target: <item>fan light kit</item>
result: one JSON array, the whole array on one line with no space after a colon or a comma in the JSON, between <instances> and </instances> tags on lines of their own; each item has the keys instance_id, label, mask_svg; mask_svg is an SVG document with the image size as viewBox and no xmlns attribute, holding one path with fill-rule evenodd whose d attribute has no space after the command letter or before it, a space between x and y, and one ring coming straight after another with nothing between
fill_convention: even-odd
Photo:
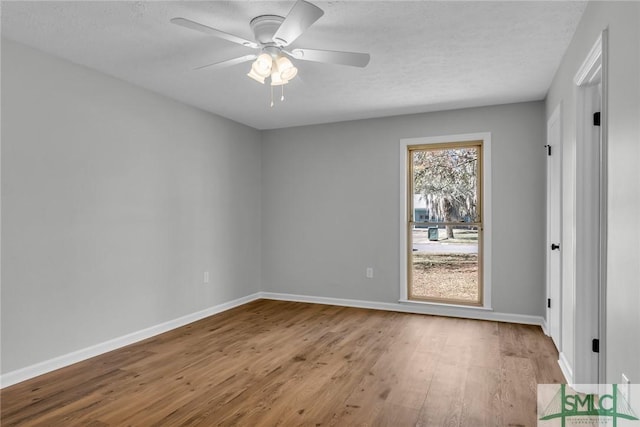
<instances>
[{"instance_id":1,"label":"fan light kit","mask_svg":"<svg viewBox=\"0 0 640 427\"><path fill-rule=\"evenodd\" d=\"M344 65L364 68L369 63L370 55L363 53L297 48L290 50L285 49L325 13L320 8L304 0L298 0L285 18L277 15L261 15L251 20L250 25L254 35L255 41L251 41L213 28L188 19L179 17L171 19L174 24L210 35L250 48L259 50L259 54L251 54L202 66L196 69L218 69L246 62L253 61L247 76L263 85L269 77L271 89L271 106L273 106L273 86L281 86L282 93L281 100L284 101L284 85L288 84L299 72L290 59Z\"/></svg>"},{"instance_id":2,"label":"fan light kit","mask_svg":"<svg viewBox=\"0 0 640 427\"><path fill-rule=\"evenodd\" d=\"M280 100L284 101L284 86L297 75L298 70L287 57L279 53L270 53L264 52L258 56L253 63L247 76L263 84L266 78L270 77L271 93L271 101L270 106L274 106L273 97L273 86L281 86L282 92Z\"/></svg>"},{"instance_id":3,"label":"fan light kit","mask_svg":"<svg viewBox=\"0 0 640 427\"><path fill-rule=\"evenodd\" d=\"M265 83L265 79L270 76L271 78L271 85L274 86L282 85L286 84L297 75L298 70L297 69L286 56L278 55L274 58L269 53L262 53L253 63L250 71L247 75L251 78L263 84Z\"/></svg>"}]
</instances>

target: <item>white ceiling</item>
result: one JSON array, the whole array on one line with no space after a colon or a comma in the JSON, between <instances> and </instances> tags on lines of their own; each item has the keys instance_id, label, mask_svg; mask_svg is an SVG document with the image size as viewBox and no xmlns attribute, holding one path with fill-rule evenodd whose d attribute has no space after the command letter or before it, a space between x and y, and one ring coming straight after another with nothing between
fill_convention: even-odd
<instances>
[{"instance_id":1,"label":"white ceiling","mask_svg":"<svg viewBox=\"0 0 640 427\"><path fill-rule=\"evenodd\" d=\"M184 17L252 40L249 22L253 17L264 14L286 15L294 1L176 1L170 2L140 1L52 1L46 2L2 1L2 35L186 103L259 129L268 129L319 123L543 99L586 5L583 1L430 2L414 1L312 1L326 13L291 47L369 52L372 60L366 69L298 61L299 74L285 89L285 101L269 108L269 88L246 77L250 63L240 64L224 70L192 70L198 66L251 53L251 49L171 24L170 17Z\"/></svg>"}]
</instances>

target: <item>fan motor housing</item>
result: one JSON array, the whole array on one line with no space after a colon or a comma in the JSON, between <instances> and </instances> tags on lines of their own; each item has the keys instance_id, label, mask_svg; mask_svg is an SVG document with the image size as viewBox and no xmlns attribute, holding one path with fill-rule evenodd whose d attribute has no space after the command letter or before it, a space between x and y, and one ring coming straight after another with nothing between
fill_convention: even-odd
<instances>
[{"instance_id":1,"label":"fan motor housing","mask_svg":"<svg viewBox=\"0 0 640 427\"><path fill-rule=\"evenodd\" d=\"M276 45L273 39L273 36L276 32L284 20L284 17L273 15L262 15L252 19L250 22L250 26L254 34L255 40L260 44L264 46Z\"/></svg>"}]
</instances>

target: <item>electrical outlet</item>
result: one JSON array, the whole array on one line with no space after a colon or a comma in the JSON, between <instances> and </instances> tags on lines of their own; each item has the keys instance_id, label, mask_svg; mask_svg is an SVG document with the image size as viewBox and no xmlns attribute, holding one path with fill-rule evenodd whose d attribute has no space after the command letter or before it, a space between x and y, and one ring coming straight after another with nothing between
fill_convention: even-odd
<instances>
[{"instance_id":1,"label":"electrical outlet","mask_svg":"<svg viewBox=\"0 0 640 427\"><path fill-rule=\"evenodd\" d=\"M628 403L629 399L630 401L630 387L631 383L628 377L623 373L622 372L621 379L622 379L621 383L619 387L620 393L623 394Z\"/></svg>"},{"instance_id":2,"label":"electrical outlet","mask_svg":"<svg viewBox=\"0 0 640 427\"><path fill-rule=\"evenodd\" d=\"M203 283L209 283L209 272L207 271L205 271L203 275Z\"/></svg>"},{"instance_id":3,"label":"electrical outlet","mask_svg":"<svg viewBox=\"0 0 640 427\"><path fill-rule=\"evenodd\" d=\"M367 267L366 272L366 278L373 278L373 268L371 267Z\"/></svg>"}]
</instances>

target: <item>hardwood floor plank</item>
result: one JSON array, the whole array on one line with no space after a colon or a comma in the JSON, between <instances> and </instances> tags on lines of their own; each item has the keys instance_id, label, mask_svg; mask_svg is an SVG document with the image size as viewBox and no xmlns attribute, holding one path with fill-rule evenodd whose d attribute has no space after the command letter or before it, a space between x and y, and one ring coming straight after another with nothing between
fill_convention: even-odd
<instances>
[{"instance_id":1,"label":"hardwood floor plank","mask_svg":"<svg viewBox=\"0 0 640 427\"><path fill-rule=\"evenodd\" d=\"M505 425L514 426L526 426L537 425L536 409L537 383L535 376L535 372L531 360L527 358L511 356L504 356L501 374L501 399L502 407L501 412Z\"/></svg>"},{"instance_id":2,"label":"hardwood floor plank","mask_svg":"<svg viewBox=\"0 0 640 427\"><path fill-rule=\"evenodd\" d=\"M362 371L369 368L378 356L378 351L371 351L373 347L381 345L382 337L378 332L385 322L386 318L394 315L394 313L387 313L376 318L374 323L370 321L367 327L363 327L362 321L369 313L361 309L359 316L338 322L340 329L332 331L330 344L317 343L303 347L304 351L294 357L283 373L289 380L270 395L265 406L269 412L278 414L279 418L287 420L303 409L306 419L327 420L327 414L331 412L331 417L344 406L344 395L356 386L362 375ZM249 425L257 425L262 422L266 425L274 425L278 418L270 422L270 417L266 410L261 413L256 413L241 419ZM309 395L309 400L300 407L289 407L289 397L296 396L299 402L304 395ZM310 369L315 361L321 364L314 369ZM284 398L279 393L286 391ZM314 402L313 406L308 404Z\"/></svg>"},{"instance_id":3,"label":"hardwood floor plank","mask_svg":"<svg viewBox=\"0 0 640 427\"><path fill-rule=\"evenodd\" d=\"M460 423L464 399L464 389L467 376L467 366L447 362L441 358L438 363L423 405L420 411L417 425L422 426L458 426L463 424Z\"/></svg>"},{"instance_id":4,"label":"hardwood floor plank","mask_svg":"<svg viewBox=\"0 0 640 427\"><path fill-rule=\"evenodd\" d=\"M407 413L402 415L401 420L412 419L412 425L416 422L432 377L434 368L438 357L437 353L420 351L414 343L422 341L424 334L428 333L429 316L402 316L393 333L396 345L386 346L378 359L367 373L363 373L364 377L347 398L345 407L337 419L337 425L355 425L360 422L366 425L375 425L384 420L400 419L398 415L388 417L389 408L394 407L408 409Z\"/></svg>"},{"instance_id":5,"label":"hardwood floor plank","mask_svg":"<svg viewBox=\"0 0 640 427\"><path fill-rule=\"evenodd\" d=\"M501 373L500 369L490 368L479 368L471 366L467 373L463 402L463 406L460 418L460 426L486 427L501 426L506 425L503 420L502 416L500 391L501 387Z\"/></svg>"},{"instance_id":6,"label":"hardwood floor plank","mask_svg":"<svg viewBox=\"0 0 640 427\"><path fill-rule=\"evenodd\" d=\"M554 346L539 328L532 326L279 301L260 300L2 390L0 418L3 426L252 426L476 426L535 425L536 384L562 381Z\"/></svg>"}]
</instances>

